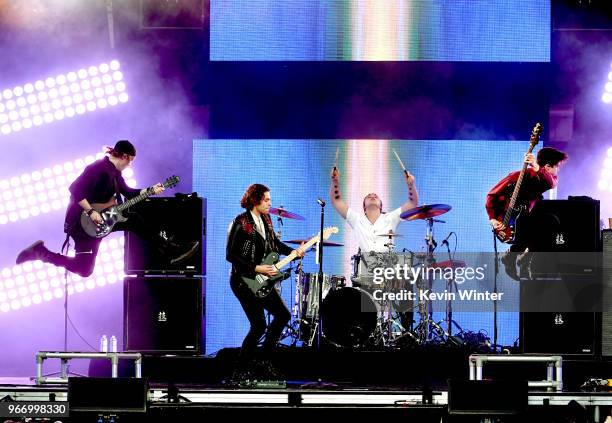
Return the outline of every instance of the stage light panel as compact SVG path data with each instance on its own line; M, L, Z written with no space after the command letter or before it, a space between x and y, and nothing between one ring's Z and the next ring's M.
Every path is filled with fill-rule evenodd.
M96 155L91 155L61 164L57 164L43 169L9 177L5 179L0 179L0 225L27 219L48 213L54 210L63 210L68 204L70 195L68 187L87 165L105 155L101 152ZM134 173L132 168L127 168L122 172L127 184L131 187L136 187L136 181L133 177Z
M128 98L123 74L120 70L120 63L114 60L109 63L105 63L65 74L50 77L20 86L0 90L0 135L7 135L37 126L50 123L97 110L127 102ZM85 99L85 107L72 108L72 104L81 104ZM109 97L114 96L115 92L121 92L120 96L111 101ZM102 101L94 102L94 98ZM42 112L42 117L36 117Z
M64 269L39 261L35 261L4 268L0 271L0 312L6 312L32 306L64 297ZM102 241L94 272L89 278L83 278L75 274L70 274L67 287L69 295L81 293L121 281L125 275L123 271L123 256L124 240L123 235L115 238L108 238Z

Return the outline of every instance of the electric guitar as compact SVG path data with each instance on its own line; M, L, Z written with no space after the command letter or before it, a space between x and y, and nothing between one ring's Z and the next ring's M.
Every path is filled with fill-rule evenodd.
M528 206L527 204L517 204L517 199L528 164L524 163L514 187L512 195L505 207L505 213L502 221L503 225L502 229L495 229L493 230L497 238L502 242L509 244L513 244L516 239L517 229L518 229L522 213L526 211ZM542 125L538 122L532 130L530 141L530 145L527 154L532 152L539 141L539 137L542 131Z
M257 274L253 279L242 275L242 280L250 290L254 293L257 298L264 298L273 290L276 283L286 279L290 276L290 272L280 272L280 270L284 267L296 257L296 253L294 251L283 259L279 261L279 254L275 252L270 252L264 259L261 264L264 265L274 265L279 271L277 275L271 277L263 274ZM306 251L320 240L320 232L303 245L301 248ZM332 226L323 230L323 239L326 240L334 233L338 233L338 227Z
M153 188L149 187L145 192L117 206L115 196L105 203L97 203L91 204L92 208L102 216L103 222L97 225L85 211L83 211L80 218L80 224L85 233L91 237L96 238L102 238L108 235L112 230L116 223L123 222L128 219L122 214L128 208L154 194ZM178 176L172 175L162 184L164 188L173 187L177 185L180 180Z

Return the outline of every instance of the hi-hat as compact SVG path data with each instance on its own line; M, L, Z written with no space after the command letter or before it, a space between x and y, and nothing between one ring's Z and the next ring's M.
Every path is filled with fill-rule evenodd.
M443 204L433 204L429 205L425 205L416 207L406 211L401 214L399 218L406 220L429 219L447 212L453 208L449 205Z
M378 236L383 237L403 237L404 235L399 234L392 231L389 231L389 232L381 234L378 234Z
M290 212L282 208L270 208L268 213L284 218L294 219L303 221L306 219L305 218L295 213Z
M305 243L309 241L309 239L297 239L295 240L283 241L284 243L301 245L299 244ZM323 246L336 247L343 246L344 244L326 241L323 241Z

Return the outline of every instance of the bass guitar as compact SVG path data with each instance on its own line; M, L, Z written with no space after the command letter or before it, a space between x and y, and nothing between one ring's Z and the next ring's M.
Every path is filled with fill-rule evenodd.
M153 188L149 187L145 192L121 204L117 205L114 197L106 203L97 203L91 204L92 208L102 216L103 222L97 225L84 210L80 218L80 224L85 233L91 237L96 238L103 238L109 234L117 223L126 221L128 219L122 213L135 204L155 194ZM174 175L164 180L163 187L167 188L176 186L180 180L178 176Z
M509 244L513 244L516 239L517 229L520 223L521 215L527 210L528 204L517 203L517 201L521 186L528 164L524 163L514 187L512 195L504 208L505 212L502 222L503 226L499 229L493 229L496 236L500 241ZM530 141L530 145L527 154L531 153L539 141L539 137L542 131L542 125L538 122L532 130Z
M264 265L273 265L280 271L277 275L271 277L263 274L257 274L253 279L242 275L242 280L249 289L259 298L264 298L274 289L274 285L279 282L286 279L290 276L290 272L280 272L281 269L297 257L294 251L283 259L279 261L279 254L275 252L270 252L264 259L261 264ZM301 248L306 251L320 240L320 233L319 233L306 242ZM339 231L338 227L332 226L323 230L323 239L326 240L333 234Z

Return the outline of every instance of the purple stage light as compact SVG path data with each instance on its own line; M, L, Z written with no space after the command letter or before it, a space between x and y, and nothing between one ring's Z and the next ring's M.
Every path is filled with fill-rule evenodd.
M99 158L103 157L103 153L98 153L95 157L92 155L62 164L1 180L0 181L0 225L27 219L48 213L54 210L62 210L67 206L69 199L68 187L83 169L88 164ZM129 186L135 187L137 182L133 179L134 173L131 167L122 172ZM56 113L64 113L60 109Z
M20 86L0 90L0 134L6 135L36 126L89 112L127 102L128 97L119 62L114 60L109 63L105 63L54 77L50 77ZM109 98L117 92L124 94L112 100ZM84 98L86 104L80 107L73 108L72 105L82 103ZM42 110L43 114L40 118L30 117L38 115Z
M603 165L600 174L600 178L598 184L599 190L606 191L612 191L612 147L609 147L606 152L606 157L603 161Z
M0 312L7 312L58 299L63 298L64 294L64 270L40 261L35 261L4 268L0 272ZM122 235L115 238L107 238L101 243L94 273L86 279L74 274L69 275L67 290L69 295L80 293L120 281L124 278L123 265L123 257L124 239Z

